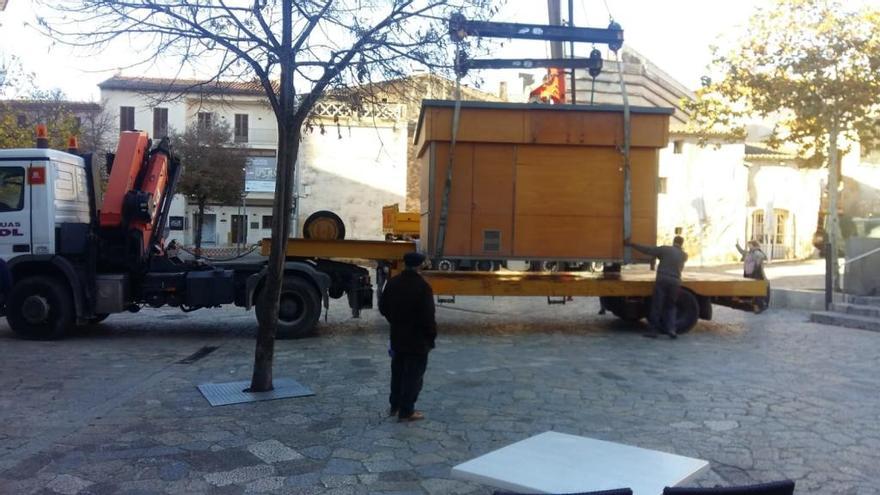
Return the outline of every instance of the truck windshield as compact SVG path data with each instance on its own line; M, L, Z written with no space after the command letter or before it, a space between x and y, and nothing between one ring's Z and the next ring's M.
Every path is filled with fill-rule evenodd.
M23 209L24 187L24 169L21 167L0 167L0 212L17 211Z

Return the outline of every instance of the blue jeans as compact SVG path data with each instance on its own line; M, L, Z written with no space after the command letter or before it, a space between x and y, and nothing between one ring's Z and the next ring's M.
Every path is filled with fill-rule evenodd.
M664 333L671 334L676 333L676 302L681 283L679 280L663 278L657 278L652 297L652 304L648 320L652 327L656 330Z

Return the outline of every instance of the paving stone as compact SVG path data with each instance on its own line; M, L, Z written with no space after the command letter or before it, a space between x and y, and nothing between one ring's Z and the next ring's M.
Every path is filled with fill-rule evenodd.
M245 493L264 493L283 489L285 485L285 477L271 476L272 477L261 478L247 484L245 488Z
M0 398L0 425L17 425L0 429L0 493L54 493L46 486L64 474L93 483L79 493L292 493L298 495L393 493L489 495L489 487L450 479L452 465L549 429L712 460L712 470L693 482L701 487L789 476L796 479L799 494L875 493L880 471L878 340L874 333L808 324L806 313L775 310L757 316L716 307L715 318L674 342L640 339L639 328L597 315L595 301L578 299L576 304L548 308L541 299L460 298L455 307L495 314L440 310L438 348L432 353L419 407L427 412L427 421L402 425L383 416L387 383L387 325L375 312L365 311L359 321L333 309L316 339L276 342L276 374L284 370L316 391L315 397L209 409L192 383L246 380L252 370L254 316L231 307L175 320L156 318L181 314L161 309L107 320L107 332L64 340L62 354L54 343L21 341L5 338L9 331L0 320L0 361L9 369L24 370L23 382L35 385L24 393L10 373L0 373L0 387L15 394L15 401ZM212 357L189 366L167 366L206 344L222 346Z
M56 477L46 485L46 488L58 493L65 495L74 495L78 494L88 487L93 484L93 482L68 474L63 474Z
M260 458L263 462L270 463L303 459L304 456L287 446L277 440L272 439L257 443L248 446L248 451Z
M328 474L347 475L359 474L365 472L366 468L361 462L343 459L330 459L327 463L324 469L324 473Z
M259 478L268 477L275 473L272 466L261 464L262 465L247 466L238 468L228 471L209 473L204 476L205 480L209 483L216 486L223 486L244 483Z

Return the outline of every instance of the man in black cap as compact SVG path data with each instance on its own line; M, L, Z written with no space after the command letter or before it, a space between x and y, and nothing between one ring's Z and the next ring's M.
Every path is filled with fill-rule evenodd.
M659 330L673 339L677 338L676 327L676 305L678 294L681 284L681 276L683 268L688 256L682 248L684 241L682 236L675 236L672 246L646 246L625 241L626 244L641 252L659 258L659 264L656 271L656 277L652 300L652 304L648 320L653 331L644 335L655 339Z
M390 406L389 415L397 415L400 422L424 419L424 413L415 410L415 404L422 387L429 351L433 349L436 336L435 309L432 289L417 271L425 261L425 256L415 251L404 255L405 270L393 277L386 283L379 305L380 312L389 321L391 342L390 353L392 358L391 369Z

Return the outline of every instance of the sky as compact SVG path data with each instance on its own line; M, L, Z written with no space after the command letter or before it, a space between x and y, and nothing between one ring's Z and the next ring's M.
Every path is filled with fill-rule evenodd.
M687 87L696 88L711 59L710 45L719 44L719 36L730 37L743 27L756 6L767 4L766 0L574 0L574 22L576 26L607 27L610 15L625 29L625 44L642 54ZM0 11L0 56L18 55L27 69L36 73L38 85L43 88L61 88L70 99L98 101L99 97L97 83L110 77L132 57L133 49L123 40L104 52L97 54L87 54L53 43L27 24L34 21L34 7L30 0L8 0L6 11ZM541 24L547 24L546 0L507 0L506 7L492 20ZM550 55L546 43L531 41L511 41L496 55L499 59L519 56L542 57ZM123 70L122 75L133 76L172 77L176 74L154 69L148 73L143 70ZM505 71L504 75L487 75L485 80L495 88L483 87L494 91L500 79L516 81L515 71ZM567 19L567 0L562 0L563 17ZM584 46L575 50L588 53L590 46ZM198 75L183 73L179 77L193 77Z

